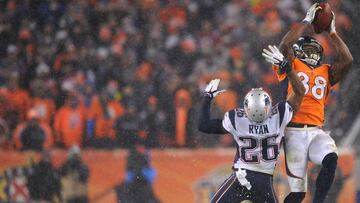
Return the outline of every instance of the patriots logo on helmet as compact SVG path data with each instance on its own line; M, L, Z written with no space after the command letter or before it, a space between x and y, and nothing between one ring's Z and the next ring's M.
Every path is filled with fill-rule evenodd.
M271 104L271 99L267 92L265 91L261 88L254 88L246 94L244 101L244 107L247 117L251 122L258 123L262 123L270 116Z

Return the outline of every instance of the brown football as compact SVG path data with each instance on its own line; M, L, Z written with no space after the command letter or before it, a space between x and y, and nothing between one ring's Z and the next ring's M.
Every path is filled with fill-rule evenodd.
M327 3L321 3L319 4L322 9L317 11L313 22L313 26L315 33L319 34L320 33L328 29L333 18L332 11L329 4Z

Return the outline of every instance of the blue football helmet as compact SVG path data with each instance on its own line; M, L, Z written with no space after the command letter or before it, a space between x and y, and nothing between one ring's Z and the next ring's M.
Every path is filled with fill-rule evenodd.
M292 47L294 52L295 57L298 58L305 63L313 68L319 66L322 60L323 56L323 48L319 42L314 38L309 36L301 36L297 41Z

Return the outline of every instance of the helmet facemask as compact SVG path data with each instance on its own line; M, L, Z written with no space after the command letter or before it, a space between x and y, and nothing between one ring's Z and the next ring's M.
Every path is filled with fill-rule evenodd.
M293 48L295 56L310 66L314 67L320 65L321 59L322 61L323 50L322 46L313 38L309 37L301 37L296 44L293 45Z
M255 88L250 91L245 97L244 102L244 106L245 112L249 120L254 123L258 124L262 123L268 119L271 113L271 106L272 104L270 96L261 88Z
M315 44L304 44L302 47L303 52L305 57L304 57L303 61L304 61L308 64L312 66L314 66L319 65L319 64L321 57L322 53L322 49L319 45Z

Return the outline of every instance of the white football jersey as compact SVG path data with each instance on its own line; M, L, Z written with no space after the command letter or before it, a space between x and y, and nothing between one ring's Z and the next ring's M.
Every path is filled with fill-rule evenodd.
M223 127L230 133L232 134L237 144L237 152L235 156L233 168L235 168L251 170L268 174L273 174L280 148L281 141L284 135L284 131L286 126L291 120L293 113L292 107L285 101L279 103L272 108L272 114L263 124L256 124L251 122L247 117L244 109L236 109L226 112L222 123Z

